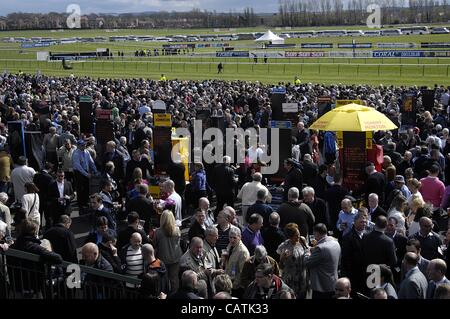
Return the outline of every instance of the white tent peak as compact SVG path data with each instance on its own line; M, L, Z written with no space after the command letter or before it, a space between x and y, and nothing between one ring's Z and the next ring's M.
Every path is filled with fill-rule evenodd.
M276 42L280 42L284 43L284 39L280 37L275 34L270 30L269 30L265 33L259 38L255 40L256 42L269 41Z

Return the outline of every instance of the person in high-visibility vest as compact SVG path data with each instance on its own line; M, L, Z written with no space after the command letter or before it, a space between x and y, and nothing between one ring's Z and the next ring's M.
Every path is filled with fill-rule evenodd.
M294 82L295 85L297 86L301 84L301 80L297 77L299 76L296 76Z
M163 74L161 74L160 82L161 81L167 81L167 77Z

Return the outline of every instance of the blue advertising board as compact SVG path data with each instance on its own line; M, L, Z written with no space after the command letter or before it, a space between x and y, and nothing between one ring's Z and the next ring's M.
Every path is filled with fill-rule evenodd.
M348 49L357 48L372 48L372 43L354 43L356 44L350 43L339 43L338 46L338 48L350 48Z
M43 47L47 47L51 45L53 43L47 42L35 42L31 43L29 42L23 42L25 43L21 43L21 48L30 48Z

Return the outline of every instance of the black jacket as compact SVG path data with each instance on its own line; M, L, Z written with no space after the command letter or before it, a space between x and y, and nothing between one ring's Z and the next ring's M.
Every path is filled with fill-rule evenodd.
M63 204L59 202L60 196L57 181L53 181L49 186L48 191L48 199L50 203L52 211L52 215L54 216L58 215L65 214L70 216L71 212L71 206L70 204L74 197L74 193L72 185L68 180L64 180L64 186L63 195L66 195L70 197L70 199L65 199ZM57 220L53 222L58 222Z
M373 222L375 222L378 216L385 216L387 219L388 215L387 213L379 204L376 209L372 212L370 214L372 223Z
M269 225L269 217L270 215L273 211L272 207L258 200L255 203L248 208L246 216L247 220L246 221L248 224L249 217L253 214L257 213L263 217L263 227L268 227Z
M306 204L299 202L286 202L279 207L277 211L280 217L280 227L283 228L286 224L291 223L295 223L298 225L301 236L305 236L309 234L310 230L312 232L315 220L314 216L310 209Z
M47 172L43 171L42 171L34 175L33 181L39 190L40 201L43 202L49 201L48 200L49 186L54 180L52 176ZM20 200L22 199L17 199Z
M318 168L317 164L314 163L309 161L303 161L303 171L302 169L303 177L303 182L310 186L314 181L314 180L318 173Z
M288 192L290 188L295 187L296 187L301 191L303 187L303 176L302 172L298 169L294 167L292 167L288 172L285 177L284 182L284 191L283 196L284 200L288 200Z
M143 179L146 179L150 176L147 176L147 170L151 173L153 169L152 170L152 166L150 163L147 158L144 157L138 162L133 159L132 159L127 163L126 170L125 178L127 182L127 183L132 184L135 182L132 180L134 169L138 167L141 168L143 175Z
M118 255L114 256L112 251L108 244L102 243L98 244L98 245L100 253L110 264L112 267L114 273L122 274L123 273L122 264L120 259Z
M262 236L264 240L264 245L266 249L269 256L273 258L278 262L280 257L278 253L276 252L279 245L285 241L286 237L282 230L278 227L269 226L268 228L262 230Z
M130 243L130 239L133 233L137 232L138 233L142 236L142 244L145 244L149 242L147 238L147 236L145 232L141 229L136 230L133 226L129 226L128 227L118 233L116 246L119 250Z
M228 165L223 163L216 166L213 171L213 176L212 180L213 182L212 187L218 196L233 193L234 195L234 191L236 184L234 177L234 170Z
M175 299L184 300L189 299L187 300L196 299L201 299L195 292L195 291L189 289L183 288L182 287L179 291L174 294L168 297L168 299Z
M353 226L351 231L343 237L342 242L341 269L341 275L349 278L352 284L352 290L363 293L365 290L366 270L365 266L362 240Z
M325 224L329 229L330 227L330 220L328 211L326 205L325 201L321 198L315 197L314 201L310 203L305 203L311 210L315 218L315 224L321 223Z
M381 232L375 230L370 233L363 236L363 248L365 264L366 266L372 264L384 264L388 266L392 269L396 266L397 262L397 258L395 252L395 246L393 240L386 235Z
M338 219L338 215L341 209L341 202L348 193L347 188L341 185L336 184L329 187L325 193L325 197L324 198L328 204L329 213L332 230L336 228L336 224Z
M378 195L379 199L379 203L384 203L385 197L384 190L385 192L386 182L384 174L383 174L379 172L372 173L374 174L369 175L364 186L365 196L366 202L369 195L369 194L374 193Z
M13 257L7 257L9 278L13 284L11 285L18 291L30 290L39 291L43 289L46 278L44 278L45 270L45 264L56 265L61 264L63 260L59 254L50 251L41 246L41 241L33 236L25 235L27 236L19 236L16 241L11 247L13 249L20 250L28 253L37 254L40 258L40 262L36 262L20 259Z
M171 161L170 163L167 171L171 180L175 183L175 190L181 197L184 193L186 187L185 178L185 166L181 163L174 163Z
M76 253L77 246L75 238L73 232L62 225L64 224L57 224L51 228L44 234L44 238L49 240L52 246L54 252L60 254L63 260L69 262L78 263L77 252Z
M138 212L140 219L147 221L144 225L144 229L147 233L153 225L153 221L155 221L156 215L153 206L153 202L147 198L140 195L136 196L138 197L132 199L128 201L126 206L126 210L128 213L133 212Z
M192 225L189 229L188 236L190 242L193 237L198 237L202 239L205 239L205 229L203 229L201 225L195 220Z

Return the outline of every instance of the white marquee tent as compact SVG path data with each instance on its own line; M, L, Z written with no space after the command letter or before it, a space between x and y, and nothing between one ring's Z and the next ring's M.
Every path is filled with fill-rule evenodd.
M284 43L284 39L278 36L271 31L269 30L259 38L254 41L259 42L270 42L273 44L282 44Z

